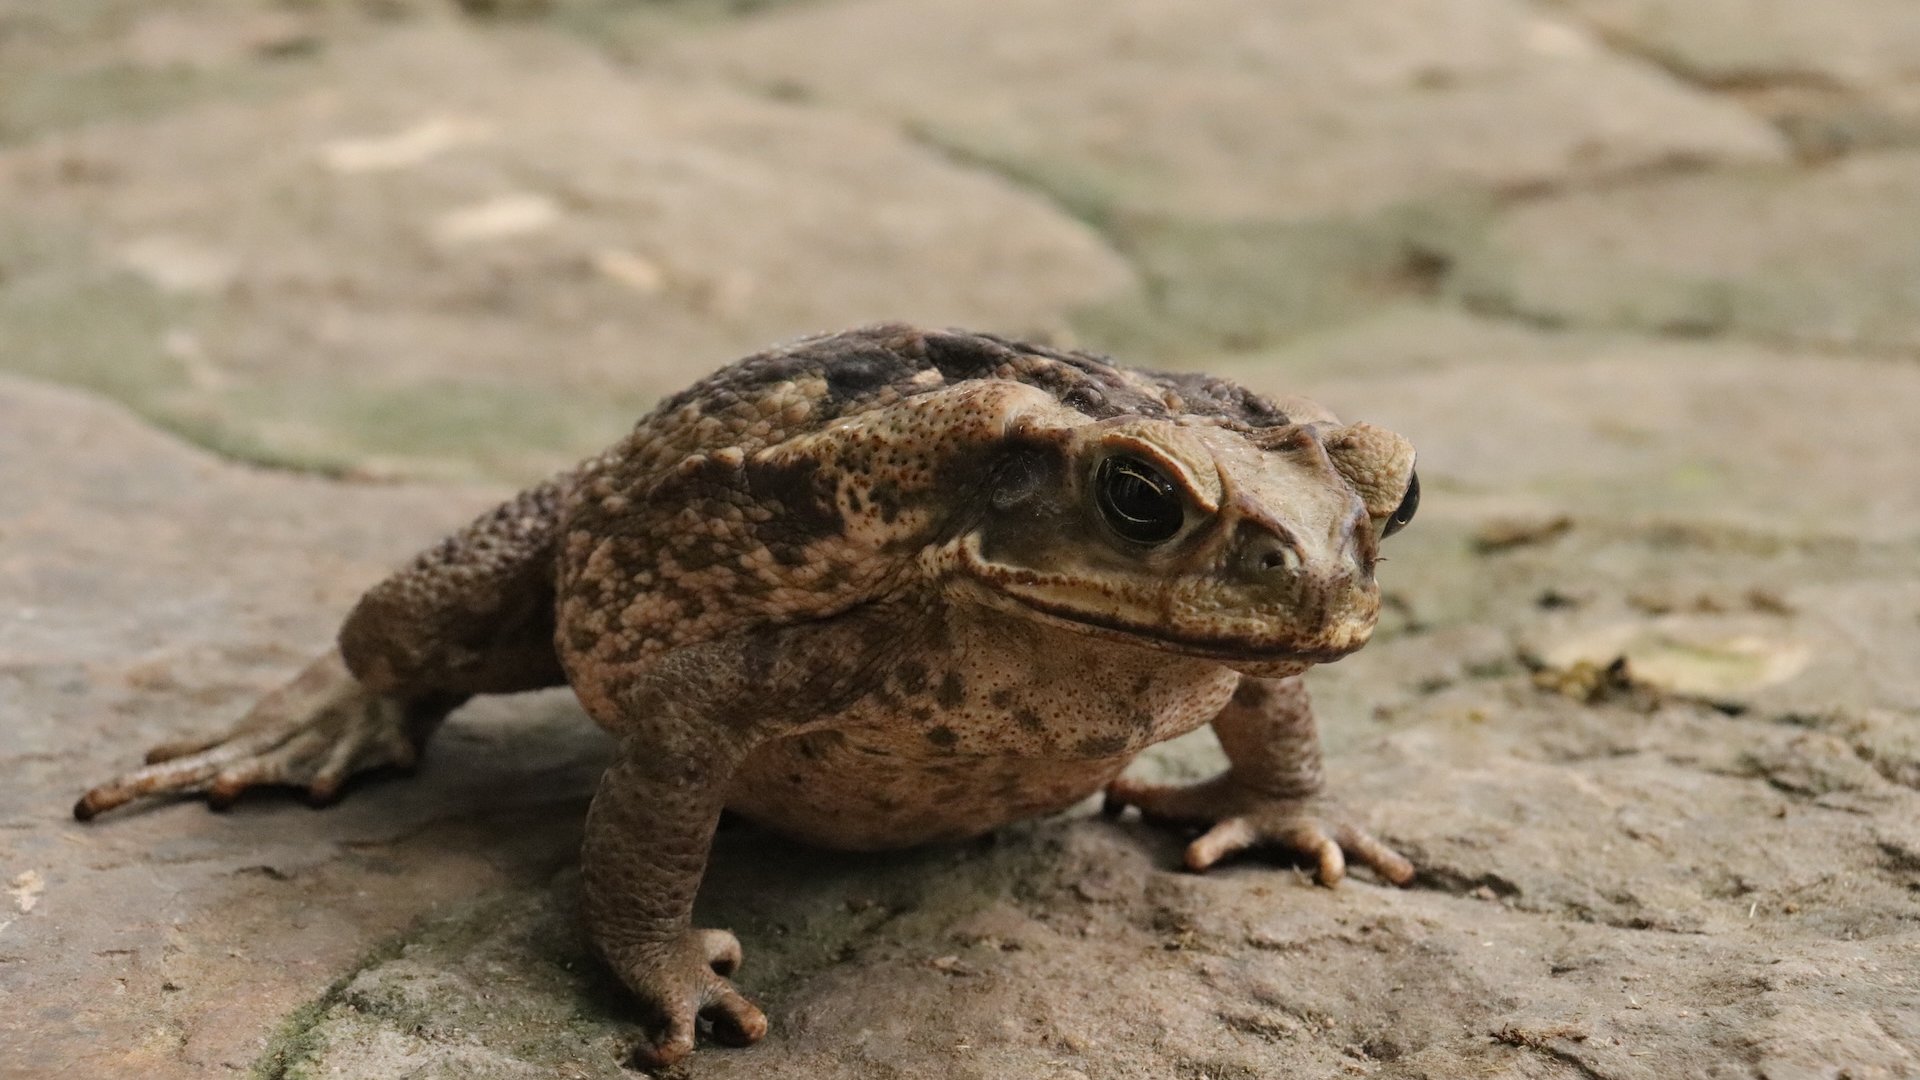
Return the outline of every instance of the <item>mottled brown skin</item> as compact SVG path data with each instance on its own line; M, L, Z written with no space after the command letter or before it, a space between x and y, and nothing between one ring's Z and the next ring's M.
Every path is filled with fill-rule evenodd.
M696 1016L708 1017L722 1041L753 1042L767 1022L726 980L741 958L733 935L689 924L717 818L726 808L817 844L865 850L960 838L1066 807L1105 788L1109 807L1206 826L1185 857L1194 871L1256 843L1304 852L1332 885L1351 856L1402 885L1413 868L1324 801L1316 727L1299 674L1364 645L1376 618L1378 541L1411 511L1413 451L1403 438L1367 425L1342 425L1309 401L1271 402L1223 379L1133 372L1096 357L971 334L886 325L806 340L735 363L662 404L618 446L480 518L371 590L349 616L333 649L217 740L156 748L147 767L88 792L75 809L82 819L145 794L198 791L219 804L258 784L298 784L325 799L357 770L412 762L439 719L469 696L567 684L620 745L590 810L583 860L587 926L601 953L651 1014L641 1064L672 1063L693 1049ZM1232 764L1218 779L1166 788L1119 777L1134 753L1211 721Z

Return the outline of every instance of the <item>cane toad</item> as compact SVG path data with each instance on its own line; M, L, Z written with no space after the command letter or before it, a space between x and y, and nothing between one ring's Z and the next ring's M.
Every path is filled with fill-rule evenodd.
M726 1042L756 1041L767 1021L728 981L742 954L733 934L689 923L717 819L724 808L816 844L864 850L954 839L1067 807L1104 788L1109 806L1207 827L1184 856L1193 871L1257 843L1303 852L1331 885L1353 858L1401 885L1414 869L1323 798L1318 737L1300 674L1363 646L1377 619L1379 543L1411 519L1419 494L1410 444L1369 424L1344 425L1310 401L1266 399L1222 378L1130 370L1095 356L973 334L884 325L806 339L736 362L663 402L613 449L504 503L369 590L345 620L336 645L216 739L156 747L145 767L88 791L74 810L83 819L144 795L199 792L217 806L258 785L298 785L325 799L357 770L413 763L438 721L470 696L567 684L619 745L589 811L583 857L586 925L598 950L650 1014L639 1062L659 1066L691 1052L699 1016ZM1190 787L1151 785L1120 775L1137 751L1211 721L1231 763L1220 777Z

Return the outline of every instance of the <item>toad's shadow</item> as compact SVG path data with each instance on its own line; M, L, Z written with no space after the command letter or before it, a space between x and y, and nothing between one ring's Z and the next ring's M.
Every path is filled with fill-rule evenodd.
M254 799L235 816L275 818L350 847L376 848L387 874L401 880L440 861L486 860L509 884L456 900L377 951L373 959L319 1003L318 1022L327 1037L277 1046L273 1053L320 1055L373 1038L429 1041L450 1030L494 1053L542 1068L561 1062L617 1061L638 1033L639 1009L614 976L594 956L580 927L578 855L582 821L612 742L586 719L568 694L479 703L451 719L420 774L404 782L375 781L324 814L309 814L286 800ZM955 924L995 904L1044 904L1074 888L1080 846L1111 847L1140 869L1177 866L1181 837L1131 818L1119 823L1085 821L1092 804L1072 814L1009 826L978 840L875 853L846 853L811 847L735 817L723 821L696 904L695 924L731 929L746 947L741 987L776 1016L832 966L881 961L903 949L945 952Z

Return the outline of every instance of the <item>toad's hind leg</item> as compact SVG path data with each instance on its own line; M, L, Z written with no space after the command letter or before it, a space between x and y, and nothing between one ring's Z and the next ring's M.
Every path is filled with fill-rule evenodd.
M338 643L287 683L258 700L232 729L217 738L164 744L147 753L147 765L89 790L73 808L81 820L141 797L170 794L204 794L212 806L225 806L251 787L300 786L316 801L330 801L352 775L382 766L411 767L442 717L473 695L535 689L565 682L553 645L553 547L562 496L571 477L563 476L523 493L422 554L364 595L342 626Z
M146 766L91 789L75 804L74 815L83 820L114 807L148 795L202 793L214 807L225 807L253 786L301 786L315 801L330 801L350 776L380 766L412 767L431 728L458 701L408 700L369 691L351 675L337 648L315 660L295 679L260 699L231 731L214 739L164 744L148 751Z

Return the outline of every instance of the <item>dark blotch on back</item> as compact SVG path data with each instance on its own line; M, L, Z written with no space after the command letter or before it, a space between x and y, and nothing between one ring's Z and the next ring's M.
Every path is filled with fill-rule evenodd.
M805 561L805 545L812 540L841 534L845 526L832 477L821 469L817 461L804 459L778 464L749 458L744 467L748 487L756 497L775 500L784 512L775 519L777 528L762 527L755 531L780 562L792 565Z
M1155 373L1150 374L1159 383L1178 394L1184 412L1220 417L1239 422L1251 428L1275 427L1289 423L1288 416L1271 401L1237 383L1214 376L1198 373Z
M1067 391L1060 399L1065 405L1083 414L1096 419L1112 415L1116 411L1108 397L1100 388L1091 384L1083 384Z
M890 482L880 481L873 484L868 493L868 498L885 523L891 525L898 517L902 507L902 501L897 487Z
M1018 346L992 335L951 332L934 332L924 338L924 353L929 365L939 371L947 381L954 382L994 376L1004 366L1019 355Z
M814 420L822 424L859 409L860 404L880 389L910 377L925 366L919 346L920 332L900 324L887 324L803 340L754 355L726 367L662 402L658 411L665 415L689 404L704 405L712 401L753 400L764 396L767 389L777 384L819 376L829 384L825 400L818 401Z
M1120 735L1091 736L1081 740L1075 746L1075 751L1083 756L1099 758L1113 756L1125 750L1129 744L1127 739Z
M741 650L742 672L748 682L763 683L771 677L779 655L779 646L772 636L765 634L757 634L747 639Z
M922 664L914 661L907 661L900 664L895 675L895 681L901 690L910 695L916 695L925 691L928 681L928 672Z
M655 415L667 415L687 405L758 399L775 384L819 376L828 386L802 430L815 430L844 416L863 411L877 401L924 393L969 379L1004 378L1045 389L1069 407L1097 420L1123 414L1168 416L1168 400L1176 401L1180 411L1215 416L1255 428L1284 425L1288 418L1271 402L1230 380L1194 373L1139 372L1159 394L1144 394L1129 383L1120 366L1104 356L962 331L929 331L903 324L880 324L799 341L740 360L664 401ZM944 381L931 385L913 383L913 377L928 369L940 371Z
M944 725L940 725L930 729L926 736L929 742L938 747L945 748L952 748L958 741L958 736L951 728Z
M828 400L836 404L861 400L886 387L910 378L923 367L915 358L899 351L882 348L867 347L851 349L835 357L821 370L827 384Z
M964 683L957 673L949 671L944 675L936 692L936 700L945 708L956 708L964 702Z

